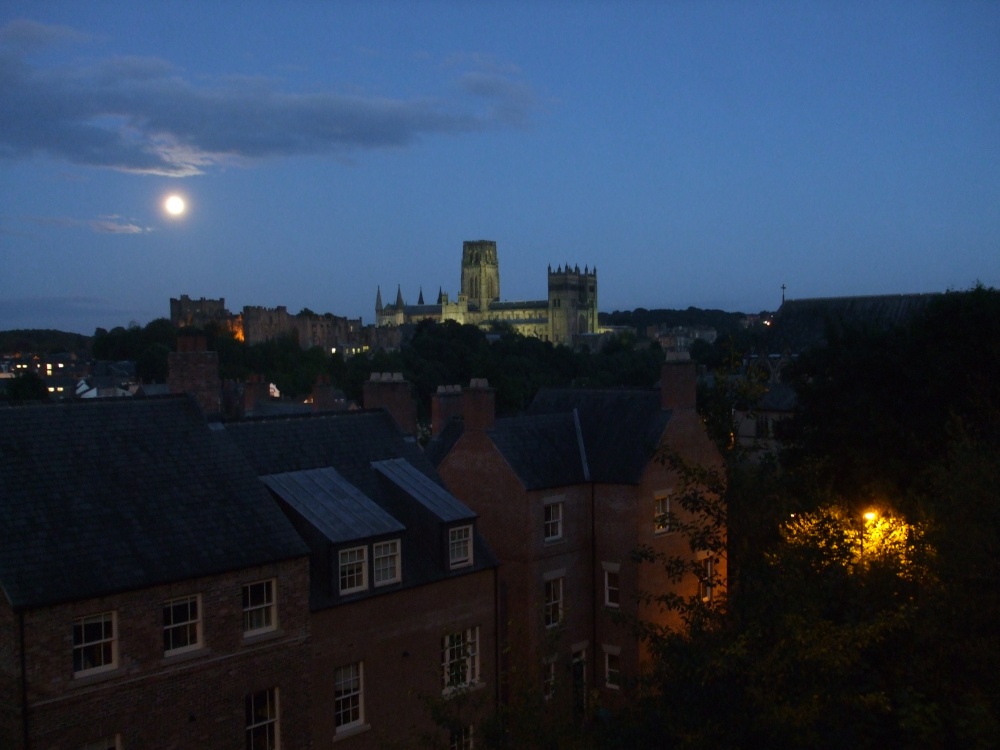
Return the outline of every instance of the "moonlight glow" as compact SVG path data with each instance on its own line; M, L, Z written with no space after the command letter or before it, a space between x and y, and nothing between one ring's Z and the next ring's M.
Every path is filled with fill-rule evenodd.
M164 207L167 213L172 216L178 216L184 213L186 206L184 199L177 195L171 195L165 200Z

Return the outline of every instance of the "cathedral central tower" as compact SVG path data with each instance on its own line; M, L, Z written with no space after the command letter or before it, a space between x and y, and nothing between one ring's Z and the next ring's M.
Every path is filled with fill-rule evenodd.
M463 250L460 294L465 295L470 305L477 305L480 311L486 311L490 303L499 300L499 274L496 241L479 240L463 242Z

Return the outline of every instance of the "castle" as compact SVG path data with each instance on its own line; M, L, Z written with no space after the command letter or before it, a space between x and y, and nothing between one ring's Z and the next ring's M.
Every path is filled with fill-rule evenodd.
M535 301L501 302L498 255L495 240L464 241L461 268L461 287L457 300L452 301L446 293L440 292L436 304L425 304L421 293L416 305L405 305L399 286L394 304L383 305L380 287L376 297L376 326L381 327L396 327L429 319L439 321L452 320L462 324L471 324L485 327L495 322L507 323L520 334L534 337L557 344L571 344L574 335L598 332L597 269L561 266L554 270L548 266L548 298Z

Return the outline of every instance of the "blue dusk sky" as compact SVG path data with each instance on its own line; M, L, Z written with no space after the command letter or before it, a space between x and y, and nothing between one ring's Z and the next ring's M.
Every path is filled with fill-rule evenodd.
M85 333L169 315L169 297L222 297L234 313L246 305L305 307L373 322L376 288L391 302L400 284L407 303L458 292L463 240L497 241L503 300L545 299L547 265L597 266L600 310L698 307L750 312L778 308L784 283L789 298L923 292L1000 285L1000 2L807 2L319 2L60 2L4 0L0 11L0 328L54 328ZM173 218L162 207L168 194L183 195L188 210Z

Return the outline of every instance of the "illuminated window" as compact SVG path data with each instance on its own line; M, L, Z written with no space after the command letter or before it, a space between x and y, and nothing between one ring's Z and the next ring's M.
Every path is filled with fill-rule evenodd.
M397 539L389 542L375 543L373 547L374 582L376 586L399 582L401 578L400 559L400 544Z
M563 534L563 502L550 502L544 506L544 537L546 542L556 541L562 538Z
M339 732L360 726L363 722L363 675L362 664L360 662L337 668L334 673L335 701L334 710L336 731Z
M199 596L195 595L167 601L163 607L163 646L165 654L176 654L198 649L201 645L202 629L200 614Z
M275 630L277 626L275 604L275 581L272 579L244 585L242 589L243 623L244 636L252 635Z
M702 601L706 602L710 602L713 596L714 580L713 582L714 572L714 564L712 558L707 557L700 562L699 581L699 595Z
M479 630L478 626L455 633L446 634L442 639L442 687L445 694L457 689L473 685L479 680L479 663L478 642Z
M278 693L277 688L271 688L245 696L245 743L246 750L278 750L280 741L279 724Z
M654 520L654 530L656 534L671 532L671 506L669 494L662 494L655 497Z
M604 592L605 590L604 602L606 606L617 608L620 607L620 585L619 578L620 568L619 564L613 563L601 563L604 570Z
M339 554L339 588L341 594L347 594L365 590L367 586L367 548L363 546L349 549L341 550Z
M563 616L563 589L564 577L558 577L544 582L544 623L545 627L549 628L558 626L562 622Z
M472 557L472 526L461 526L449 529L449 560L451 568L456 568L471 565L473 560Z
M116 615L113 611L75 619L73 625L73 673L78 677L111 670L117 667Z

